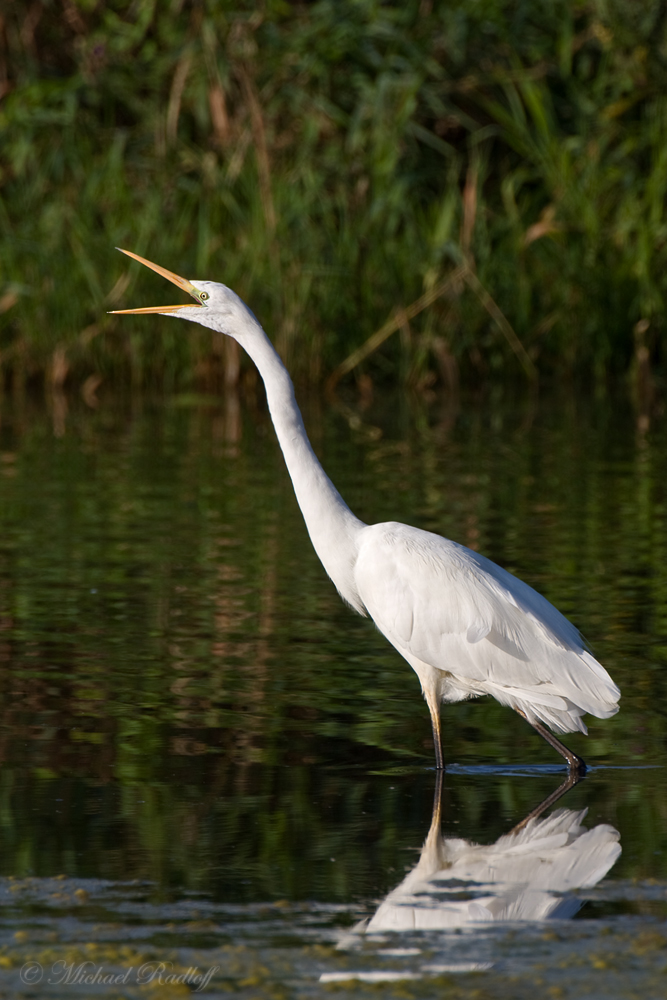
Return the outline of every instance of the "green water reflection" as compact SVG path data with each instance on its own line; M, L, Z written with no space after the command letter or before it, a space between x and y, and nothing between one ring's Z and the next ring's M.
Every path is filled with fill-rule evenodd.
M4 398L0 437L0 873L150 880L160 899L192 888L224 901L298 900L349 901L379 897L401 880L408 850L420 846L428 829L433 789L431 728L415 675L372 627L343 606L312 552L262 401L113 399L103 397L95 412L71 399ZM619 715L606 722L589 719L591 736L570 742L597 770L568 796L568 809L589 808L589 824L608 823L619 829L624 852L613 874L621 878L667 877L663 765L665 761L667 625L667 442L663 422L641 435L621 392L616 398L464 399L457 408L405 398L382 398L364 412L305 400L307 426L327 471L357 514L366 520L402 519L476 547L538 588L579 626L624 693ZM446 779L444 822L454 834L487 844L503 834L558 784L559 761L516 715L490 701L476 701L443 709L445 756L462 766ZM521 777L511 767L544 764L544 770Z

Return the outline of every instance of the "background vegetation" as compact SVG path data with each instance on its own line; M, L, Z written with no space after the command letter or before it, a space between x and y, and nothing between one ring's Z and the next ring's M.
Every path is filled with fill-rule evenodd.
M131 367L135 382L233 377L235 359L207 332L187 337L166 321L116 320L104 312L117 305L152 303L167 290L146 275L114 253L122 245L187 274L223 279L251 302L299 376L321 379L390 319L367 366L424 384L438 374L451 383L461 369L478 378L498 371L603 373L664 362L662 314L667 287L665 201L667 178L667 45L665 5L653 0L478 0L320 0L314 3L127 0L7 0L0 29L0 362L20 380L43 371L57 384L76 371L97 378Z

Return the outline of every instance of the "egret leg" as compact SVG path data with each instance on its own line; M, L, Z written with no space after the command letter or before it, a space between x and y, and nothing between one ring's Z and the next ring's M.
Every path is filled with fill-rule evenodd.
M439 836L441 829L442 803L442 798L444 782L444 776L443 769L436 771L436 780L434 792L433 812L430 832L435 836Z
M516 708L517 713L521 716L566 760L570 774L575 774L581 776L585 774L587 770L586 762L580 757L571 751L552 734L547 728L537 721L532 721L528 719L524 712Z
M436 823L439 829L441 823L442 797L444 783L443 778L442 769L440 769L436 775L436 782L434 792L433 817L433 822Z
M444 760L442 751L440 719L439 701L436 695L427 691L425 697L430 713L432 725L434 746L436 761L436 770L440 771L445 769Z
M428 834L424 845L424 849L432 848L437 857L441 852L441 829L442 799L444 771L441 769L436 772L436 779L434 795L432 819Z
M553 805L567 792L579 782L583 777L584 774L571 770L563 783L534 809L520 822L511 829L508 835L512 835L517 833L526 827L531 820L537 818Z

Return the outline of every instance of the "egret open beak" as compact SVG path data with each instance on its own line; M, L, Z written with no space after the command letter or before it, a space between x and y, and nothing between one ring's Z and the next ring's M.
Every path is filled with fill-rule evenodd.
M203 307L203 303L199 300L199 292L188 280L130 251L121 248L117 248L121 252L138 261L159 274L180 288L196 300L196 306ZM173 312L186 307L191 308L193 304L188 304L145 307L110 311L116 314L133 314L166 313Z

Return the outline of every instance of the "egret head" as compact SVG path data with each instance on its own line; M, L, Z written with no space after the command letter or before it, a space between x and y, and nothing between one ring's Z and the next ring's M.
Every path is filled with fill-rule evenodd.
M161 275L191 296L195 304L170 305L118 310L111 311L116 314L145 314L152 313L175 316L194 322L230 336L243 343L244 336L253 326L260 327L254 315L236 293L221 283L203 280L188 280L129 251L118 248L122 252L143 264Z

